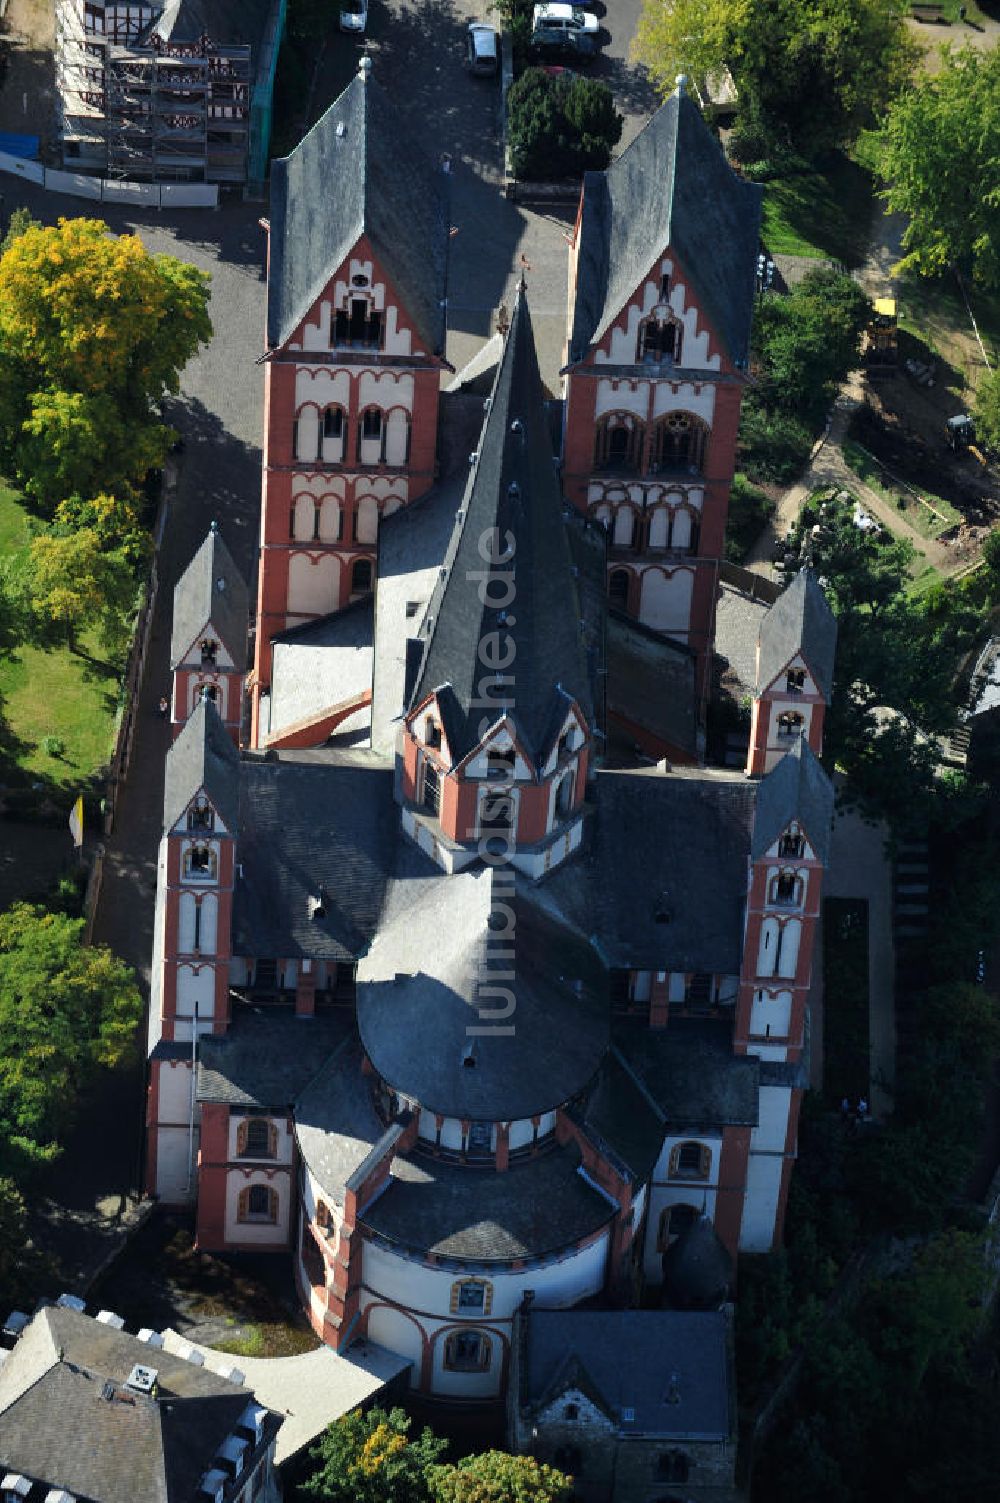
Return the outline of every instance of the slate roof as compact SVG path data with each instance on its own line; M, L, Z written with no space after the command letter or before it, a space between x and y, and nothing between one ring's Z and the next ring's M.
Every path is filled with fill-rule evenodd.
M836 619L811 568L802 568L764 617L760 625L757 682L758 692L766 689L791 660L800 652L824 697L829 700L832 687L837 631Z
M210 621L239 671L244 668L246 657L249 606L248 587L214 523L208 534L175 586L173 602L173 620L170 655L172 670L182 661Z
M596 811L587 845L539 886L539 901L555 903L583 932L589 933L608 967L739 974L748 862L756 787L740 775L716 772L598 771L593 788Z
M664 1281L672 1302L682 1309L707 1309L720 1306L728 1295L733 1275L732 1259L719 1238L709 1217L704 1212L692 1225L684 1229L668 1249L663 1260Z
M613 1048L606 1057L584 1109L576 1113L590 1138L602 1146L610 1158L637 1181L643 1180L656 1162L665 1132L663 1115L617 1051Z
M487 1120L522 1118L554 1108L589 1083L599 1066L609 1038L608 977L585 932L574 928L537 903L531 883L502 881L493 867L480 865L445 876L430 859L406 843L375 941L357 970L357 1015L361 1039L376 1069L394 1088L420 1101L426 1109L456 1117Z
M302 1092L295 1105L295 1131L303 1161L326 1194L343 1206L348 1182L387 1132L374 1107L371 1091L373 1077L362 1074L363 1056L361 1046L352 1030L352 1041L333 1054Z
M368 752L282 752L272 759L244 761L240 767L238 861L233 920L234 954L287 958L299 956L350 962L366 950L374 933L392 858L397 816L392 799L392 768ZM310 901L321 896L324 913L313 916Z
M605 1409L622 1434L710 1440L728 1439L732 1433L732 1369L727 1316L722 1312L547 1310L532 1307L527 1314L525 1397L528 1407L536 1411L546 1400L566 1390L567 1362L576 1359L603 1396ZM666 1402L666 1395L675 1385L677 1402ZM625 1410L632 1410L632 1419L625 1419Z
M154 1351L136 1338L70 1309L41 1308L0 1369L0 1471L14 1471L98 1503L190 1503L220 1446L234 1431L252 1396L247 1389L162 1349ZM136 1363L157 1369L157 1396L128 1393L125 1399L104 1396L109 1382L117 1395ZM277 1433L280 1417L269 1414L264 1428L269 1441Z
M240 772L239 754L213 703L202 698L166 754L164 782L164 829L169 830L177 823L192 798L202 787L230 835L237 832Z
M732 1054L732 1024L727 1018L700 1019L672 1019L665 1029L650 1029L642 1020L616 1019L613 1032L613 1043L635 1078L660 1109L667 1124L689 1128L716 1128L728 1125L757 1125L760 1063L756 1057Z
M695 656L685 647L616 612L609 612L607 623L608 672L607 687L609 713L647 730L678 751L695 755L697 748L697 720L694 676Z
M573 1145L546 1151L536 1158L513 1162L506 1173L483 1172L423 1156L395 1159L390 1188L363 1213L362 1220L373 1232L418 1252L483 1263L541 1256L564 1248L608 1223L616 1211L614 1205L579 1174L580 1154Z
M752 855L755 860L761 857L794 819L801 824L818 860L826 866L830 847L835 796L833 785L805 738L798 736L790 749L758 784L756 813L753 830Z
M271 689L267 709L267 731L270 736L304 718L318 715L371 690L373 666L374 600L370 594L338 611L278 633L272 639Z
M283 346L360 237L365 234L393 282L426 354L440 354L444 347L446 314L445 301L448 224L447 176L431 164L411 134L401 127L392 103L374 79L358 74L289 156L271 163L267 344L272 349Z
M148 33L176 43L198 41L203 34L219 45L231 46L250 45L254 55L270 13L272 0L167 0L161 13L149 28Z
M585 174L576 295L570 342L570 360L583 360L589 345L601 338L669 245L677 253L732 361L739 366L748 360L756 262L759 242L762 189L739 178L730 168L692 98L674 92L607 172Z
M479 450L439 579L424 621L425 650L410 703L415 706L429 693L448 685L448 708L442 703L451 750L459 758L479 743L481 683L486 673L479 647L493 633L515 683L507 692L514 702L510 712L534 757L540 755L564 723L567 697L575 699L590 723L594 717L588 665L580 637L581 606L550 437L527 302L522 287L517 298ZM485 536L503 541L510 532L515 540L512 559L504 562L485 561L480 547ZM494 583L482 582L486 572Z
M289 1010L256 1009L236 1003L226 1036L203 1035L198 1047L197 1100L234 1106L275 1110L289 1108L328 1059L354 1034L353 1019L336 1014L323 1013L308 1017L297 1016Z

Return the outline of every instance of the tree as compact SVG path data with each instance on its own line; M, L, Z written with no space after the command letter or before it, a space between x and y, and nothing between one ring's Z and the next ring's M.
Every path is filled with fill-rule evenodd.
M26 207L18 206L9 215L7 231L0 243L0 257L6 252L17 238L30 228L41 228L40 224Z
M861 335L870 318L870 303L854 279L828 268L809 272L787 296L767 296L758 307L753 334L754 350L764 385L763 398L770 410L781 409L817 426L822 421L843 378L859 361Z
M986 287L1000 284L1000 46L987 51L942 49L940 73L922 80L921 87L899 97L889 110L881 136L879 171L886 184L883 196L891 210L909 216L902 243L906 253L897 267L931 277L955 266L965 268Z
M0 1287L8 1304L22 1303L30 1309L38 1297L44 1283L50 1284L55 1271L47 1258L41 1255L31 1242L28 1227L27 1209L23 1195L13 1179L0 1176Z
M907 82L916 54L903 22L908 6L901 0L644 0L633 51L664 95L672 91L677 73L688 73L697 81L728 65L741 96L741 113L748 111L772 137L808 154L852 140L862 127L872 122Z
M32 491L50 504L71 492L86 494L117 487L120 478L133 479L160 459L173 434L156 417L155 407L166 394L178 391L180 370L210 335L207 274L170 256L149 254L136 235L113 236L100 220L61 219L56 227L27 226L6 246L0 262L0 456Z
M387 1412L375 1407L366 1413L356 1409L329 1426L309 1455L319 1465L300 1489L304 1496L326 1503L429 1503L428 1471L439 1459L448 1446L426 1426L416 1440L409 1436L411 1421L399 1407Z
M557 1469L528 1456L516 1456L497 1450L491 1450L468 1458L455 1465L435 1466L430 1469L430 1490L435 1503L567 1503L573 1495L572 1479Z
M41 1147L59 1140L72 1120L79 1092L98 1068L113 1068L131 1056L143 1007L133 972L104 946L86 947L82 941L84 921L19 902L0 915L0 1136Z
M978 386L974 408L977 439L989 449L1000 450L1000 369L994 369L983 376ZM993 531L989 541L997 537L997 532Z
M585 171L606 167L623 130L623 118L615 109L611 90L601 82L580 78L553 77L540 68L529 68L512 84L508 94L509 141L515 175L525 179L573 177Z
M43 641L52 626L62 629L70 649L76 651L78 630L89 625L98 626L105 644L113 651L119 647L123 625L130 615L136 599L135 571L123 553L104 551L100 535L94 528L87 527L63 533L48 531L32 540L23 566L22 589Z

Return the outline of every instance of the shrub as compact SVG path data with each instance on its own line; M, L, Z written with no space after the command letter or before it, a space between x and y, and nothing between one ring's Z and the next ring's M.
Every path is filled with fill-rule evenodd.
M516 176L527 180L556 179L606 167L623 130L623 119L614 108L613 96L607 86L592 79L553 77L540 68L528 68L508 91L508 128L512 164Z
M725 556L730 562L742 563L776 509L776 503L761 490L749 482L745 475L737 473L734 477L731 489L725 541Z
M810 430L797 417L781 412L771 412L754 396L748 396L744 401L739 437L742 469L751 480L767 482L788 483L799 474L807 462L812 444Z

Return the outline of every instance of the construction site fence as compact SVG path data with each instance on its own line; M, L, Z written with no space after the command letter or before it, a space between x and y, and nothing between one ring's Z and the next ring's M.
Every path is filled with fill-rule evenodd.
M217 208L219 199L218 185L198 183L136 183L47 168L37 162L0 152L0 170L54 192L110 204L140 205L153 208L194 207Z

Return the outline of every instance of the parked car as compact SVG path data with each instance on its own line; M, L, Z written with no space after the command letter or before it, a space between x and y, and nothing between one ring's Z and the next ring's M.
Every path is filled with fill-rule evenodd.
M499 38L497 32L491 27L481 22L473 22L468 25L466 40L466 55L467 67L471 73L481 76L492 76L496 74L499 64Z
M531 48L543 55L571 54L581 58L593 57L600 48L600 25L596 15L577 6L565 3L547 3L534 6L532 21Z
M368 15L368 0L340 0L339 21L339 26L342 31L360 34L366 30Z

